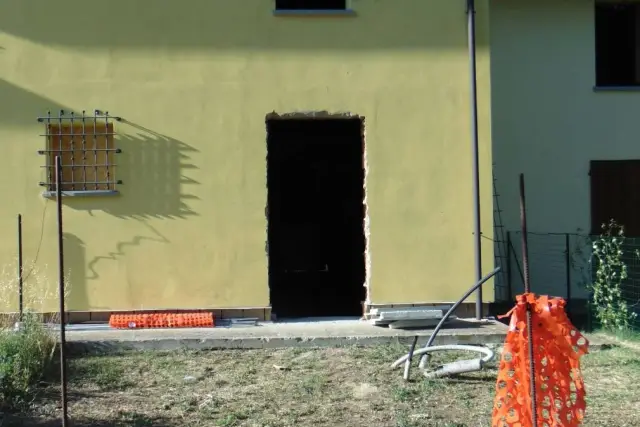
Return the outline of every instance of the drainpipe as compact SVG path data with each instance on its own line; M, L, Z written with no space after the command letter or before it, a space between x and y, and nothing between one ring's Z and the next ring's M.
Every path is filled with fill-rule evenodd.
M478 118L477 87L476 53L475 6L475 0L467 0L468 38L470 77L471 125L472 170L473 188L474 229L475 279L478 281L482 279L481 235L480 222L480 196L479 171ZM482 309L482 287L478 287L476 294L476 307L475 312L477 320L481 320L483 316Z

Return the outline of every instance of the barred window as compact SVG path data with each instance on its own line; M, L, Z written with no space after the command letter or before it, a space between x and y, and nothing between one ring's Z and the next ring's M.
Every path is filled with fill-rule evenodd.
M115 147L114 138L114 122L121 119L117 117L109 116L108 112L102 113L96 110L92 116L87 116L84 111L79 115L72 112L68 115L62 110L56 118L49 113L44 117L39 117L39 121L45 124L46 149L38 152L47 158L44 167L46 171L46 181L39 183L46 188L45 194L56 192L57 178L55 171L55 158L60 156L61 164L61 190L67 195L72 195L117 193L116 186L122 182L115 179L115 154L120 153L120 149Z

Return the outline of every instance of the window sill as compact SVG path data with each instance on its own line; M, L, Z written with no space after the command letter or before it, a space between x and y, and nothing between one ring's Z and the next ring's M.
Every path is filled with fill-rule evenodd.
M292 10L273 10L273 15L276 16L311 16L315 17L328 16L355 16L356 12L352 9L331 9L326 10L322 9L312 10L298 10L294 9Z
M62 191L62 197L91 197L118 196L120 193L116 190L83 190L79 191ZM49 198L56 198L56 191L46 191L42 193L42 197Z
M595 91L593 92L640 92L640 86L594 86L593 90Z

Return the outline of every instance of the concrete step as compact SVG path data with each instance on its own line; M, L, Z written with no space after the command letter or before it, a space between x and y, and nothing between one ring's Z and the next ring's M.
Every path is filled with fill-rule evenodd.
M113 330L106 325L70 325L66 331L67 345L71 353L82 353L87 352L108 354L131 350L148 350L171 351L184 349L197 350L228 349L248 349L302 347L308 348L397 344L409 346L415 336L419 336L418 346L424 345L432 332L432 328L409 330L383 328L374 326L365 321L346 319L347 320L288 322L275 323L267 322L258 322L257 326L236 326L194 329ZM506 337L507 328L504 324L490 320L477 321L466 319L456 319L444 327L437 336L434 345L452 344L483 345L500 349ZM618 344L600 336L588 336L591 351L609 348Z
M416 335L421 337L420 342L425 342L431 334L432 328L407 330L376 327L365 321L348 319L333 321L284 322L278 323L260 322L255 326L235 326L195 329L170 329L116 330L97 325L93 330L87 324L77 328L69 327L66 334L68 345L71 351L107 353L129 350L161 350L170 351L182 349L200 350L237 348L244 349L299 347L333 347L357 345L405 344L409 345ZM468 344L473 345L502 344L506 336L507 327L499 322L488 322L480 324L458 319L442 329L436 339L436 344Z

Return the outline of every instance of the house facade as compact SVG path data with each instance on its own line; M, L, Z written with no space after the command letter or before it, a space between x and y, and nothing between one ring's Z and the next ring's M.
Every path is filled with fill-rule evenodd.
M391 0L350 0L343 10L315 12L278 10L273 0L228 1L222 0L156 1L116 0L105 3L33 0L2 2L0 8L0 142L5 148L5 165L0 170L0 192L7 202L0 204L0 260L8 265L16 259L16 215L22 213L25 290L50 295L37 310L56 311L55 292L58 260L55 191L58 181L63 191L64 260L68 283L67 307L77 319L117 311L190 309L214 309L224 316L306 316L361 314L363 305L455 302L476 279L474 269L470 84L465 1L403 0L402 8ZM492 170L488 0L477 1L477 68L480 171ZM482 172L481 191L484 272L493 269L492 174ZM16 311L17 298L4 297L4 311ZM484 291L485 303L493 300L490 284ZM61 175L54 174L57 157L61 167ZM505 128L499 138L513 137Z
M600 233L601 224L613 219L626 227L627 236L640 236L640 214L635 182L640 176L640 146L635 142L640 123L637 118L640 84L640 10L638 2L525 0L516 2L491 1L492 136L497 191L500 195L503 227L507 230L519 230L518 191L518 174L522 172L526 176L529 239L531 258L531 277L535 292L567 296L567 280L571 285L570 292L573 299L587 298L585 273L590 247L583 235ZM523 288L514 266L514 294ZM519 252L519 236L514 234L516 251Z

